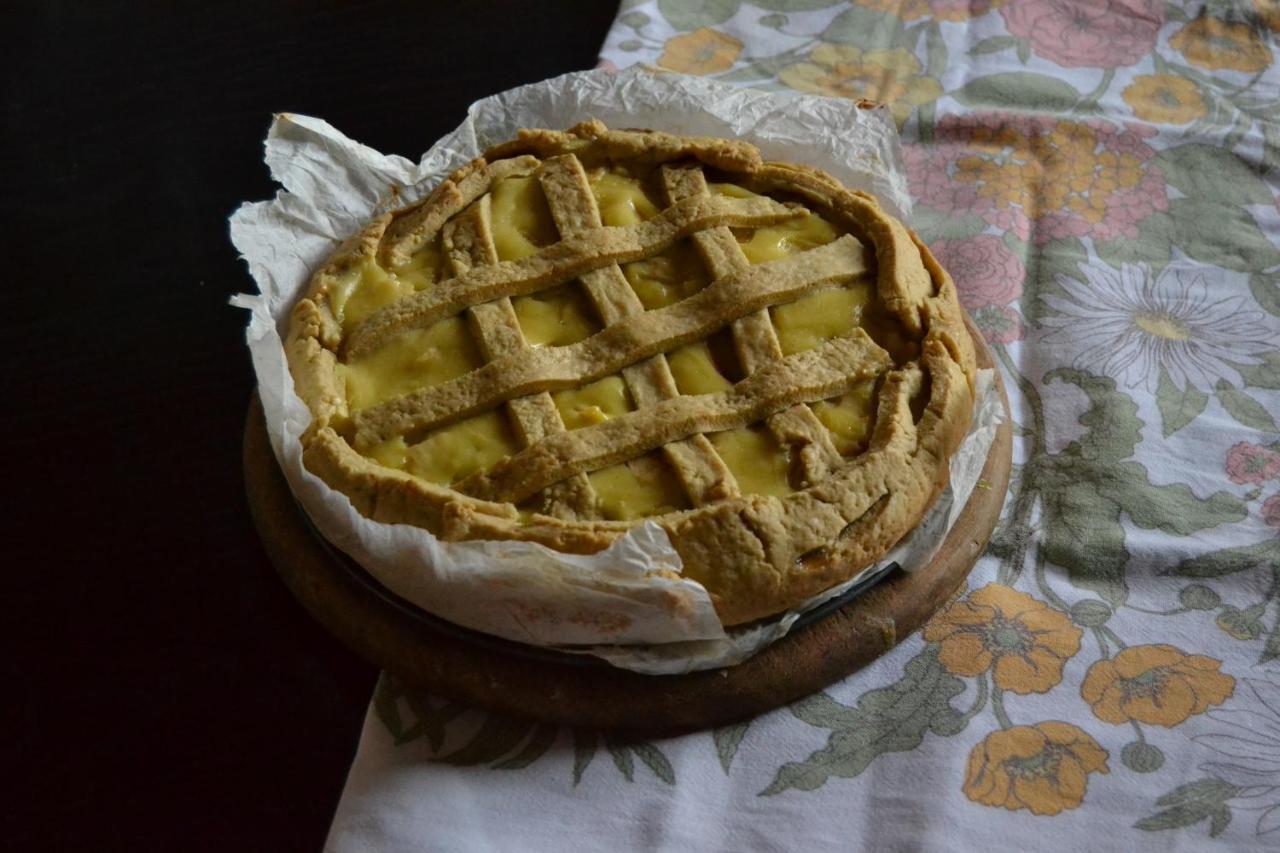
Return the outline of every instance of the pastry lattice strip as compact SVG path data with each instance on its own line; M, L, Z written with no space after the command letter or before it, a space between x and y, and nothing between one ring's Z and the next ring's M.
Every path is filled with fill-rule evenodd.
M678 240L709 227L721 225L756 227L772 225L795 216L794 210L770 199L739 199L709 197L688 199L666 209L656 217L631 226L597 228L558 242L520 260L473 268L464 274L400 300L374 313L353 330L343 349L349 358L374 350L394 334L407 329L426 326L438 320L458 314L475 304L537 292L576 278L595 269L646 258L662 252Z
M499 261L492 233L489 195L483 195L468 212L447 223L443 230L442 243L455 275L463 274L474 266L496 265ZM469 308L470 323L484 358L490 361L503 356L518 355L529 350L510 299L506 297ZM549 394L542 392L511 400L507 405L522 445L526 447L549 435L564 432L564 424ZM539 509L550 516L573 519L588 512L594 504L591 486L585 474L578 473L555 484L542 493Z
M585 171L577 158L571 154L550 158L541 174L541 182L554 220L562 238L568 238L602 227L601 217ZM739 494L735 478L705 436L697 434L663 446L663 453L680 480L691 503L696 506ZM585 273L580 280L606 328L625 318L645 314L645 308L618 265L614 263ZM644 410L680 395L665 356L660 353L622 368L622 376L637 406Z
M798 404L787 410L770 416L766 423L782 447L790 448L798 465L803 486L820 481L841 459L831 440L828 432L806 404ZM739 362L748 376L761 367L784 357L767 308L733 321L732 331ZM713 279L748 269L750 262L727 226L720 226L697 233L692 237ZM664 188L673 203L691 197L709 197L709 192L702 169L664 166L662 172Z
M595 470L636 457L652 449L693 435L748 426L788 407L842 393L891 367L891 359L860 329L855 334L830 340L818 347L768 364L724 392L705 395L677 396L585 428L549 437L454 485L460 491L485 500L517 502L575 472Z
M847 282L865 270L861 244L848 234L824 246L775 261L752 266L716 280L692 296L662 308L623 317L591 337L567 346L535 349L500 357L473 371L443 383L407 394L353 414L356 446L370 447L397 435L417 434L493 408L511 399L539 392L573 388L617 372L625 367L688 342L703 339L725 325L771 305L791 301L818 286Z
M818 480L840 460L825 429L804 403L841 393L890 366L889 356L862 333L783 360L767 308L796 298L821 285L843 283L866 271L861 244L849 235L819 248L752 268L727 226L760 227L796 216L795 211L768 198L739 199L710 196L700 169L663 169L670 205L656 217L630 227L604 227L582 165L572 154L547 160L539 177L562 239L521 261L498 263L489 216L489 195L482 194L468 211L443 227L443 238L455 276L376 313L355 330L347 344L348 355L371 350L401 329L422 326L466 310L487 363L470 373L354 414L356 446L370 446L394 436L418 434L506 404L525 449L455 485L459 491L492 500L518 501L540 493L542 511L571 519L589 511L595 500L585 474L662 446L695 506L737 494L734 478L702 432L740 427L763 419L785 447L796 449L805 484ZM528 348L509 297L548 289L578 278L606 326L599 334L567 347ZM617 264L657 254L684 236L693 236L715 281L694 296L647 313ZM730 322L747 379L723 394L680 399L663 353L687 342L703 339ZM548 391L575 387L620 371L639 409L601 424L567 433ZM822 382L799 383L818 364Z

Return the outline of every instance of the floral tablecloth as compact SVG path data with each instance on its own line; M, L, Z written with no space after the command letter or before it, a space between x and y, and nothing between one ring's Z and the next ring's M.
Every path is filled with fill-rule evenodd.
M901 126L919 230L947 269L1006 373L1016 424L1015 473L1002 524L964 592L914 636L868 669L805 700L747 723L676 739L640 743L490 715L409 691L382 678L329 842L334 850L893 849L1037 848L1050 843L1063 849L1280 849L1280 68L1277 62L1278 1L1166 3L1155 0L661 0L625 3L601 53L605 67L642 63L749 86L887 101Z

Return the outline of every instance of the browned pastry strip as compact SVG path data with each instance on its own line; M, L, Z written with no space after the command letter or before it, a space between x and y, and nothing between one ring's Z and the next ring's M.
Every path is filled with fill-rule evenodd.
M476 266L498 264L498 259L491 227L490 197L486 194L469 211L446 224L443 231L443 247L457 276ZM485 359L489 361L529 350L509 297L469 308L470 321ZM564 424L549 394L544 392L511 400L507 405L522 445L529 446L546 436L564 431ZM586 476L579 473L558 483L539 495L538 510L558 518L575 519L594 505L593 491Z
M553 217L562 237L570 237L602 227L599 210L587 176L579 160L570 154L549 159L540 179ZM663 454L675 471L692 505L697 506L739 494L735 478L705 436L695 435L663 446ZM644 313L644 306L617 264L613 264L582 275L582 283L606 327L626 317ZM622 369L622 376L638 407L642 409L679 394L665 356L660 354Z
M783 259L761 264L715 281L696 294L667 307L624 318L587 339L569 346L537 349L497 359L472 372L436 386L407 394L353 414L356 447L369 447L395 436L408 434L443 425L496 406L514 397L577 386L616 372L643 359L707 335L733 320L768 306L792 300L818 286L853 280L864 267L861 243L848 234L827 245Z
M532 174L541 165L535 157L525 156L494 162L486 162L482 159L475 160L443 181L423 202L395 215L386 230L378 250L378 259L388 266L394 267L405 263L414 252L421 248L435 236L449 219L487 192L495 181L508 177Z
M831 441L829 433L807 405L801 404L769 417L767 425L782 446L789 448L799 470L799 481L804 485L820 481L834 467L840 464L841 458ZM734 321L732 328L735 348L744 372L749 375L762 366L782 358L782 351L767 308ZM729 228L722 226L697 233L693 239L714 279L749 268L749 262ZM662 174L665 189L671 202L690 197L709 195L705 177L700 169L663 167Z
M681 559L683 576L705 585L725 625L740 624L778 613L877 560L916 523L947 479L947 461L970 422L975 359L953 283L914 234L870 198L805 165L763 162L755 148L740 141L690 138L644 131L614 131L591 121L566 131L531 130L453 173L421 203L377 217L319 268L292 315L286 351L296 388L314 416L303 437L305 465L372 519L423 526L446 539L508 539L536 542L565 553L590 553L607 547L644 518L665 528ZM841 373L851 383L867 371L885 371L873 404L851 398L823 411L824 428L817 433L807 404L812 375L786 380L778 339L785 318L796 345L807 346L845 326L808 310L763 312L817 288L855 283L869 333L882 348ZM668 457L700 439L703 430L735 426L761 416L769 430L715 435L715 446L734 463L740 494L710 500L715 477L683 484L693 506L670 494L681 484L634 463L613 474L583 472L662 443ZM569 346L528 349L508 298L580 280L606 329ZM674 397L674 379L658 357L730 325L745 378L729 392ZM501 407L510 414L519 441L490 435L488 425L452 431L441 446L493 467L460 483L442 483L400 461L400 436L411 444L433 428ZM783 261L749 267L728 226L758 229L801 214L797 202L849 236ZM419 339L397 333L465 312L472 334L460 339L456 323L441 329L445 339L478 349L485 362L464 376L358 411L352 404L439 372L433 350L410 351ZM637 410L567 434L544 392L572 388L621 372ZM668 209L633 227L600 228L597 203L583 192L579 164L615 176L595 189L612 204L640 203L656 165L667 173ZM515 208L505 223L541 249L520 260L494 264L489 193ZM640 314L637 295L615 264L645 261L659 287L682 301ZM845 460L824 443L841 429L873 426L865 452ZM686 253L665 250L691 237L713 282L695 295ZM590 502L549 500L576 479L599 487ZM742 392L772 376L767 405L743 414ZM765 199L706 193L707 179L770 197ZM696 379L704 354L722 368L717 338L688 365ZM539 179L555 221L529 196L531 175ZM814 360L854 339L851 335L797 355ZM523 177L516 194L495 187L509 177ZM482 501L459 489L464 485L502 500ZM577 336L582 317L561 314ZM528 493L538 500L518 508L510 501ZM790 463L792 477L780 486L776 477ZM697 468L675 462L681 478ZM834 396L840 385L810 390ZM451 361L479 363L471 352ZM561 457L577 462L553 471Z
M693 198L671 207L655 217L633 226L599 228L558 242L522 259L473 269L466 274L400 300L374 313L353 330L344 347L348 357L356 357L381 345L387 337L405 329L420 326L460 313L470 305L545 290L600 267L637 260L666 249L676 240L708 227L719 225L754 227L774 224L797 215L792 208L768 199L731 199Z
M727 391L708 395L680 396L571 432L551 436L454 485L456 489L481 499L517 502L571 473L596 470L634 458L656 447L697 433L716 432L746 426L792 405L842 393L891 366L891 358L859 328L847 337L835 338L814 349L795 354L759 369Z
M514 140L489 148L483 156L490 161L532 153L544 158L568 152L596 160L629 160L654 163L693 159L713 167L734 171L749 171L760 167L761 159L757 149L748 143L711 137L687 137L650 130L611 130L598 120L589 120L564 131L544 129L521 129Z

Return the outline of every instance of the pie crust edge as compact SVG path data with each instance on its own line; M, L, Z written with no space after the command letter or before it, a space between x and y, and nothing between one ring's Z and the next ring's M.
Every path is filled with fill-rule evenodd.
M325 295L341 272L371 256L386 260L409 254L490 187L505 168L532 156L543 160L592 145L616 158L664 162L693 159L752 189L780 189L848 225L874 250L877 291L886 307L921 340L920 365L888 370L877 398L875 427L869 448L821 481L784 498L750 494L650 519L664 527L683 562L683 575L703 583L727 627L775 615L848 578L881 557L916 524L947 482L949 459L968 430L973 406L974 352L953 282L915 233L882 210L872 196L847 189L821 170L787 163L764 163L754 147L739 141L677 136L658 132L609 130L596 121L563 131L529 130L455 171L422 201L374 219L318 268L290 317L285 350L297 391L314 418L301 437L304 465L331 487L346 494L359 513L375 521L422 526L446 540L484 539L533 541L566 553L592 553L607 547L636 523L598 520L568 520L541 515L522 521L512 504L479 500L380 464L356 452L339 431L347 419L345 392L335 370L343 333ZM929 400L918 422L913 421L910 400L925 387Z

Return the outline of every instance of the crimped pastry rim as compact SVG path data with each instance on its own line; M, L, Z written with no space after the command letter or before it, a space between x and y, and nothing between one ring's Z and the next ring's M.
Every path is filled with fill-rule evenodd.
M540 516L525 522L510 503L480 500L380 465L356 452L333 426L343 416L344 394L332 368L343 339L325 295L337 272L366 257L386 258L429 237L490 184L483 180L519 158L549 159L588 145L601 146L617 156L697 161L725 173L742 186L798 196L821 213L851 226L873 249L879 296L907 327L919 329L920 363L888 371L879 396L880 415L872 447L822 480L782 499L747 494L651 519L665 528L684 563L684 574L704 584L724 625L739 624L778 613L851 576L879 558L915 525L947 480L947 461L969 427L975 359L953 284L913 232L881 210L872 197L846 189L820 170L784 163L764 163L755 148L745 143L638 131L610 131L598 123L585 123L566 132L528 131L454 172L421 202L375 219L318 268L292 313L285 347L297 390L314 417L302 438L304 464L330 486L346 494L362 514L377 521L414 524L446 539L510 539L532 541L566 552L589 553L605 547L639 522L583 521ZM910 419L909 396L926 381L930 398L918 425ZM818 532L809 531L819 517Z

